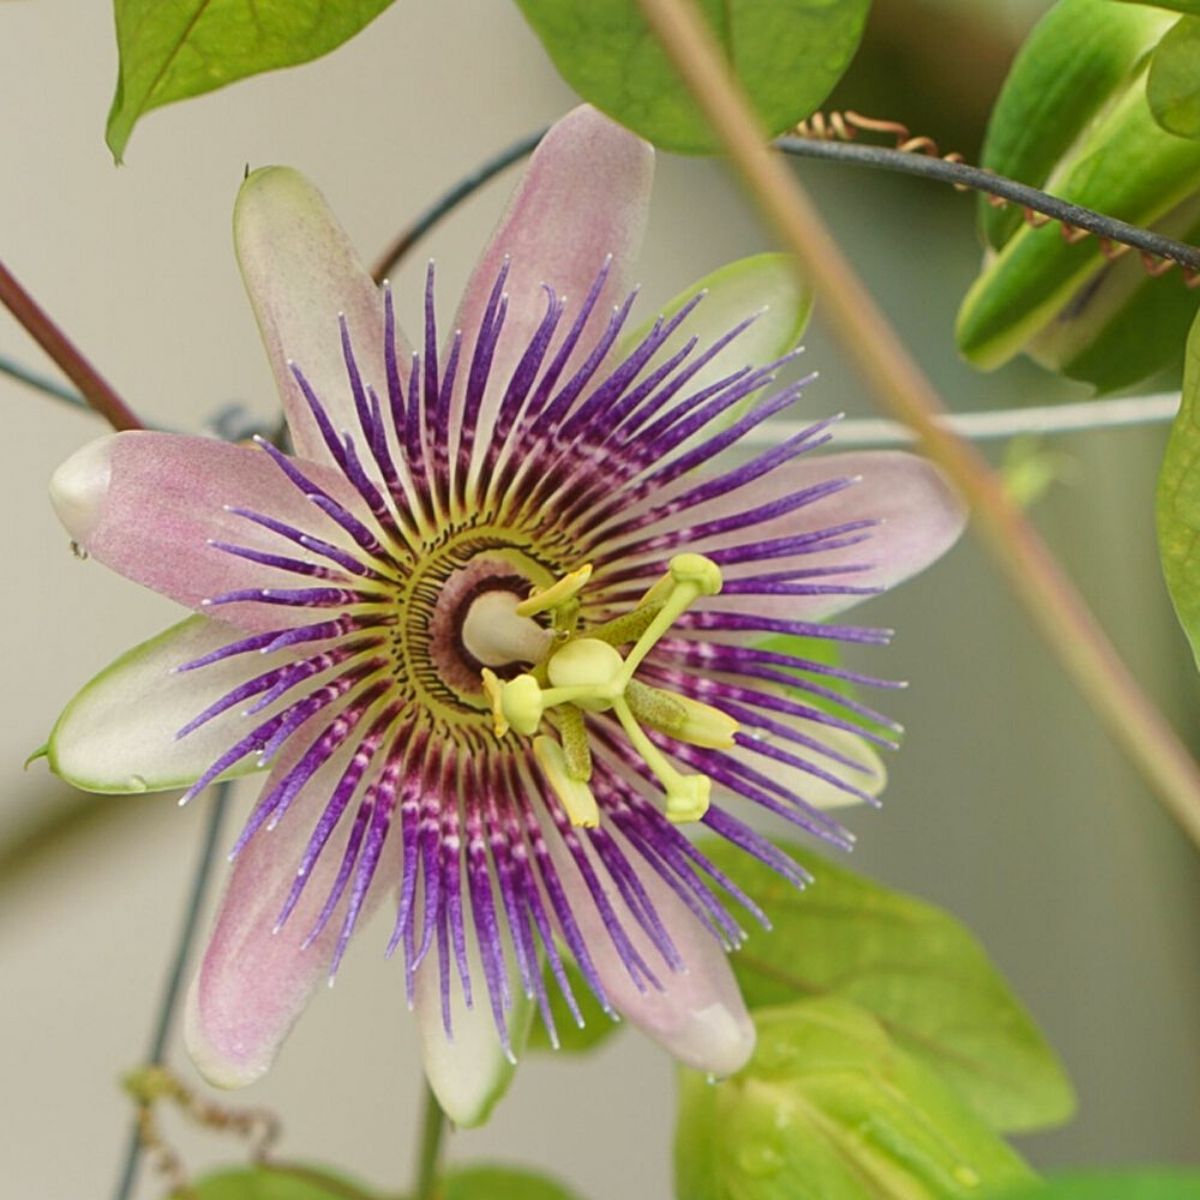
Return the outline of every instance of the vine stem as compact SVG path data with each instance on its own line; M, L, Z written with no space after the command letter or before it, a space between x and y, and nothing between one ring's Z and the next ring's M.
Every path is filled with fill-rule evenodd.
M426 1081L423 1092L421 1122L419 1137L417 1168L413 1196L413 1200L435 1200L441 1168L441 1159L447 1124L446 1116L432 1090Z
M1035 624L1091 706L1193 843L1200 848L1200 769L1128 671L1069 579L977 450L945 427L941 400L842 253L814 205L777 152L773 152L742 89L728 69L713 36L691 0L637 0L652 30L725 148L733 165L781 242L795 257L796 270L814 285L824 304L825 312L881 406L913 430L922 448L964 494L971 508L976 527Z
M88 404L106 419L118 431L142 429L143 424L83 354L21 285L4 264L0 261L0 299L17 320L77 387Z
M201 849L193 875L190 891L171 964L158 1008L147 1056L148 1064L162 1065L182 992L183 983L211 880L225 818L229 805L230 783L224 782L215 786ZM128 1200L135 1183L143 1149L139 1126L135 1119L130 1133L116 1188L113 1194L114 1200Z

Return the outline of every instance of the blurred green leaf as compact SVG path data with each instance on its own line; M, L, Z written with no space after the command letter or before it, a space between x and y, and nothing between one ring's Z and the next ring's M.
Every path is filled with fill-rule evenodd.
M1199 318L1189 333L1180 409L1173 423L1159 477L1156 502L1156 517L1160 557L1168 590L1177 615L1191 646L1195 660L1200 668L1200 322Z
M706 121L648 28L635 0L516 0L564 79L585 99L662 148L685 153L713 153L718 145ZM820 107L850 62L858 46L870 0L698 0L701 8L769 133L779 134Z
M442 1179L439 1200L578 1200L577 1194L546 1175L512 1167L497 1165L471 1165L450 1170Z
M1126 0L1127 3L1143 6L1149 6L1183 13L1200 14L1200 0Z
M784 1197L818 1197L822 1200L922 1200L973 1197L1034 1178L1023 1162L934 1072L899 1048L876 1019L859 1007L834 999L811 999L790 1006L756 1011L757 1047L751 1062L733 1078L714 1085L695 1072L681 1072L681 1099L675 1146L676 1195L682 1200L780 1200Z
M1026 224L1014 234L976 280L960 308L956 330L960 351L977 366L987 370L1002 364L1042 333L1061 312L1086 301L1089 288L1108 266L1095 237L1068 244L1056 222L1035 229ZM1154 120L1141 82L1130 87L1091 128L1051 182L1050 189L1061 198L1135 224L1151 225L1193 196L1200 181L1200 144L1165 132Z
M578 1026L548 966L544 970L549 1005L559 1039L558 1049L571 1053L581 1053L591 1050L623 1027L603 1010L575 962L566 953L562 953L567 978L584 1022L582 1027ZM535 1019L531 1024L527 1047L536 1050L549 1050L553 1048L542 1021Z
M1128 85L1139 63L1169 27L1171 19L1162 13L1100 0L1059 0L1036 25L1017 54L990 118L980 164L988 169L1038 188L1046 184L1063 158L1106 104ZM987 244L998 250L1023 223L1019 207L996 208L980 198L980 222Z
M1149 276L1138 254L1133 251L1108 264L1026 347L1031 356L1045 367L1074 380L1090 384L1102 395L1122 390L1161 374L1177 379L1182 371L1187 334L1200 306L1200 293L1187 287L1181 272L1173 270L1160 277ZM1200 197L1193 197L1156 225L1160 232L1190 244L1200 237Z
M369 1191L339 1174L331 1174L324 1169L296 1164L272 1163L219 1170L195 1182L192 1187L195 1200L382 1200L378 1193Z
M1058 1060L972 935L956 919L921 901L883 887L793 845L778 843L817 879L805 894L727 843L705 839L700 847L766 911L775 926L771 932L752 930L744 947L730 957L746 1001L753 1008L785 1004L811 995L835 997L858 1004L878 1018L897 1045L948 1080L981 1118L1000 1130L1019 1131L1060 1123L1072 1113L1075 1098Z
M310 61L338 47L389 6L392 0L113 0L120 63L117 86L108 119L106 139L115 158L120 161L135 123L151 109L213 90L250 75Z
M1200 1200L1200 1172L1163 1168L1145 1168L1067 1175L1004 1194L1001 1200Z
M1160 125L1169 132L1193 139L1200 139L1200 17L1183 16L1163 38L1152 60L1147 88L1149 104Z

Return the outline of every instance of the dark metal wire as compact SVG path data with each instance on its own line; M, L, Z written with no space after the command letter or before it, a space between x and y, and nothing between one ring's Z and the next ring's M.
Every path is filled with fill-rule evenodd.
M372 275L376 283L381 283L398 264L414 244L418 241L464 200L495 176L532 152L548 131L548 126L521 139L490 159L464 178L430 206L388 246L372 268Z
M159 1005L146 1061L155 1064L162 1064L178 1006L188 965L210 883L232 785L224 781L213 788L212 803L175 950ZM114 1200L129 1200L137 1175L143 1148L136 1120L131 1130L117 1185L113 1195Z
M1101 238L1127 245L1162 259L1168 259L1191 271L1200 271L1200 249L1066 201L984 169L918 152L853 143L825 141L813 138L785 137L775 143L787 155L834 161L928 178L1000 197L1024 208L1029 208L1066 225L1086 230Z

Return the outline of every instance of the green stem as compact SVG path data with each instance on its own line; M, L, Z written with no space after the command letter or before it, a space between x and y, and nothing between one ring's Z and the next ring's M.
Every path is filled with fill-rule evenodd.
M706 23L690 0L637 0L653 32L726 149L731 162L782 245L793 254L796 272L814 284L825 314L881 406L914 430L924 451L958 487L971 507L977 531L1063 668L1188 837L1200 848L1200 772L1187 749L1138 685L1063 570L979 452L941 424L945 406L841 251L818 211L780 155L771 148L747 97L728 67Z
M74 344L22 286L4 265L0 262L0 300L33 338L76 386L89 406L106 418L116 431L143 429L143 424Z
M204 838L192 880L190 892L167 980L160 1001L146 1061L152 1064L162 1064L168 1040L182 993L183 983L212 876L230 795L231 784L223 781L214 787ZM132 1193L143 1149L139 1128L136 1120L132 1127L113 1200L127 1200Z
M428 1083L424 1086L416 1179L412 1200L434 1200L438 1193L442 1154L447 1126L446 1116Z

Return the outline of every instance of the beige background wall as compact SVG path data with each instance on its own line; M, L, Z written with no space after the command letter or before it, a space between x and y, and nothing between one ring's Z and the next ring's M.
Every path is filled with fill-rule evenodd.
M245 164L292 163L317 180L368 257L436 194L492 151L565 110L573 101L507 3L400 0L365 37L303 71L273 75L151 116L133 137L125 168L112 167L101 134L116 63L107 4L33 0L0 6L0 255L147 418L187 428L231 398L271 412L271 386L229 248L229 211ZM871 666L914 683L895 709L911 730L882 815L860 815L860 867L949 905L977 929L1067 1055L1085 1100L1074 1126L1028 1146L1041 1162L1195 1157L1200 1142L1194 861L1062 682L974 547L964 548L939 572L875 606L874 620L901 628L897 648ZM27 1200L83 1200L108 1194L129 1116L113 1080L141 1055L205 814L159 801L95 801L119 812L97 836L77 840L44 871L6 881L0 907L0 1193ZM41 765L19 769L77 685L121 650L173 619L172 605L72 556L43 496L49 471L99 429L97 422L0 378L4 676L0 691L0 834L66 798ZM394 1186L407 1178L419 1070L399 972L381 959L382 930L361 934L333 994L319 996L270 1077L244 1097L283 1112L285 1154L356 1165L367 1179ZM666 1196L672 1107L671 1067L647 1042L626 1034L591 1060L530 1061L489 1128L454 1139L453 1156L523 1159L564 1175L594 1200ZM1157 581L1148 504L1161 432L1078 439L1066 448L1080 461L1074 487L1060 490L1038 513L1142 673L1194 730L1195 682ZM953 197L812 169L811 176L881 294L957 405L1043 397L1049 387L1030 370L980 382L952 357L948 323L976 256L966 208ZM648 296L661 298L720 263L768 244L716 166L675 160L663 162L642 274ZM442 303L449 307L507 191L505 184L473 199L394 281L410 319L425 254L438 258ZM856 386L819 326L809 340L809 364L823 369L813 411L864 408ZM39 363L21 330L0 316L0 352ZM211 1139L186 1139L195 1165L231 1149Z

